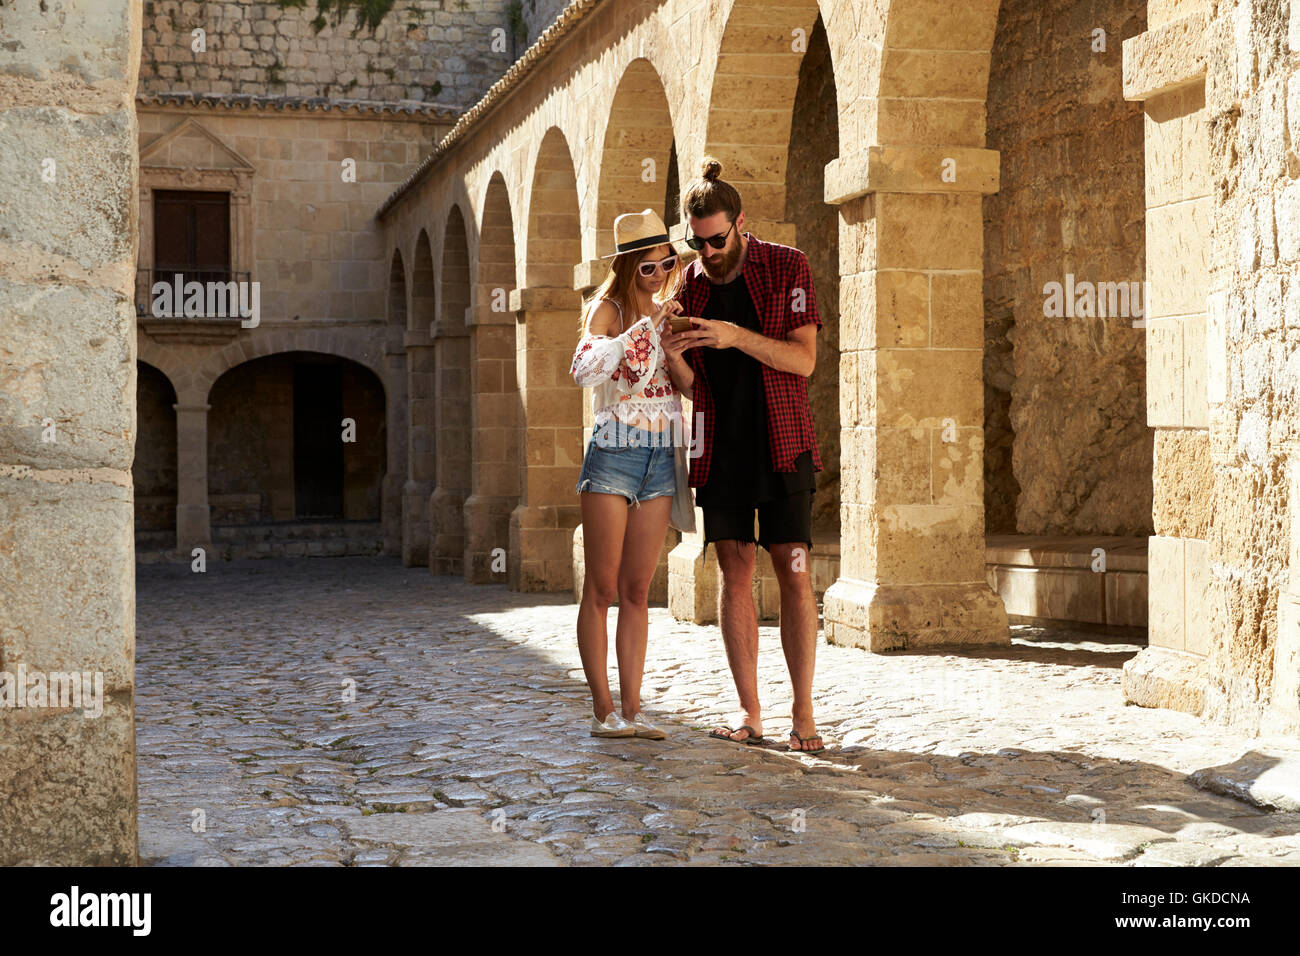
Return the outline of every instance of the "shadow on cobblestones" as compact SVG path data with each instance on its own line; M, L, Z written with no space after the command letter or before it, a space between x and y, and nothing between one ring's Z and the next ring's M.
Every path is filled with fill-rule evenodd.
M734 696L716 628L675 622L664 609L652 609L646 712L670 732L668 741L601 741L587 736L588 700L573 635L577 609L568 595L521 594L409 569L388 558L220 562L195 575L184 565L139 568L137 693L142 857L162 865L294 865L807 863L905 865L1293 863L1300 859L1300 816L1265 812L1190 786L1188 771L1239 756L1243 740L1205 730L1188 716L1123 707L1114 660L1137 649L1083 635L1027 633L1010 647L879 655L820 645L817 712L831 748L822 759L709 740L706 727L727 715ZM788 690L775 627L763 627L760 675L769 738L788 727Z

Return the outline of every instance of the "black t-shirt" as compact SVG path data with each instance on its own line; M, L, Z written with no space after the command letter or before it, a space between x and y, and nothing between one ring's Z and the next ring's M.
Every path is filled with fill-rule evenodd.
M801 491L816 489L811 452L806 450L795 458L795 471L781 474L773 470L760 362L737 347L720 349L704 346L703 364L715 407L712 454L708 484L696 489L696 503L702 507L719 508L752 507L758 503L780 499ZM727 321L762 334L760 320L742 274L727 284L711 284L702 318Z

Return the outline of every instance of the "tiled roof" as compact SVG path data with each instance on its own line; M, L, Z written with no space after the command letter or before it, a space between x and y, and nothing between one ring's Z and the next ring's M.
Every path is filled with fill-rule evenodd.
M538 66L540 62L568 36L603 0L572 0L561 12L556 19L474 106L464 112L451 130L413 172L384 202L376 212L376 217L381 218L401 199L403 195L417 184L449 149L465 136L474 125L485 117Z

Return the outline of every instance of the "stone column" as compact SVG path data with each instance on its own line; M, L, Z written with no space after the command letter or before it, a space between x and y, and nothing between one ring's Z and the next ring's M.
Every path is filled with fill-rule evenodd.
M471 420L469 395L470 377L470 336L464 321L451 324L440 319L434 326L436 376L434 416L437 433L436 485L429 502L430 541L429 568L433 574L462 574L465 548L464 505L469 494L471 447L470 432Z
M471 494L464 504L465 548L463 558L464 577L468 583L506 582L510 545L510 517L520 498L520 476L521 404L516 377L516 316L505 308L509 303L491 289L480 287L477 314L470 314L470 415L472 424ZM494 311L494 301L501 301L502 309Z
M402 552L402 529L403 491L408 472L408 456L409 428L408 424L406 356L399 333L395 341L389 341L386 353L388 373L386 391L386 408L387 462L382 487L381 512L385 555L400 556Z
M982 196L998 189L998 153L982 149L931 147L870 147L867 152L840 158L826 166L826 200L841 206L840 249L864 251L857 265L845 254L841 282L841 574L824 596L824 619L828 641L879 651L958 643L1009 643L1009 628L1003 603L986 581L983 488L983 247Z
M512 290L509 307L516 315L516 373L522 405L522 450L521 501L510 516L509 584L513 591L561 591L573 588L572 534L581 517L575 488L582 461L582 392L567 375L573 354L581 296L573 290L548 286Z
M6 202L0 239L0 469L0 670L7 674L0 724L0 865L102 866L137 865L137 810L134 720L134 573L132 464L136 423L136 324L133 304L138 222L138 133L133 103L139 66L140 4L131 0L102 0L92 9L60 3L0 4L0 173Z
M1209 241L1214 212L1205 90L1207 22L1203 12L1171 20L1171 10L1153 7L1146 32L1124 42L1124 98L1145 103L1147 301L1144 320L1147 340L1147 423L1154 428L1153 518L1155 534L1148 539L1148 647L1124 665L1123 688L1127 700L1200 714L1203 706L1210 633L1212 587L1208 540L1213 497L1213 442L1210 425L1226 394L1225 296L1209 296ZM1207 313L1218 330L1218 375L1207 361ZM1190 14L1193 4L1182 4L1177 12Z
M433 341L427 331L408 331L404 338L408 376L408 462L407 479L403 488L403 514L402 559L405 566L426 566L429 561L429 529L428 506L435 484L436 473L435 466L434 388L435 356Z
M195 547L211 550L210 510L208 496L208 423L207 414L211 406L207 404L195 405L175 404L177 435L177 494L176 539L178 552L188 556Z

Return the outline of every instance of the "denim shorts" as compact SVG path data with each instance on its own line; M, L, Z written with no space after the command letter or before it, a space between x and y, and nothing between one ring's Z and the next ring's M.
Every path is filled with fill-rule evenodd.
M586 449L576 491L623 495L633 505L652 498L675 495L676 489L675 453L672 443L672 428L657 432L611 422L608 427L597 428Z

